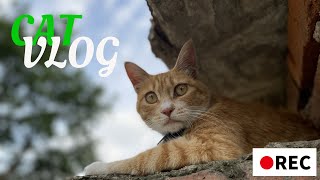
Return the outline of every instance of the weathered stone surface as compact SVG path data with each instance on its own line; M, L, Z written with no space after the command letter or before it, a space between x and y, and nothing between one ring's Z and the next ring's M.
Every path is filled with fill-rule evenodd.
M169 67L173 67L179 51L183 44L191 37L194 41L202 74L208 77L202 79L207 81L213 92L230 97L246 101L263 101L275 105L282 104L284 100L285 79L286 75L285 60L287 49L287 1L262 0L207 0L195 1L147 0L151 12L153 17L153 25L149 37L153 52L165 62Z
M247 155L237 160L227 161L214 161L206 164L194 165L188 166L178 170L174 170L167 172L163 172L151 175L145 176L116 175L87 176L81 176L70 178L70 180L134 180L141 180L158 179L162 180L166 179L170 180L201 179L255 179L258 177L252 177L252 155ZM317 148L318 168L317 174L320 175L320 139L313 141L303 141L295 142L281 143L275 142L268 145L265 147L272 148L270 147L279 148ZM262 179L320 179L319 177L303 177L265 177Z
M313 38L319 43L320 43L320 21L318 21L315 26L315 30L313 34Z

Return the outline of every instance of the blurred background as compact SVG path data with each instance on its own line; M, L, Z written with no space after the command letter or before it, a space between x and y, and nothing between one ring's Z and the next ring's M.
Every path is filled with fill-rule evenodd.
M131 61L136 63L152 74L166 71L168 69L161 60L155 58L153 54L148 40L148 36L151 25L151 15L145 1L109 0L105 1L93 0L57 0L53 1L45 0L0 0L0 179L62 179L67 176L80 174L85 166L94 161L104 161L109 162L127 158L156 145L161 136L146 127L136 112L136 95L129 80L126 75L123 65L125 61ZM120 47L112 47L110 43L105 46L105 58L110 59L115 51L119 52L114 72L108 78L101 78L97 73L102 67L94 57L89 65L82 69L76 69L72 67L61 69L54 67L46 68L43 63L48 59L50 51L48 46L41 61L34 68L28 69L23 64L24 47L15 46L11 39L11 29L14 19L24 13L31 14L35 19L35 25L22 24L21 33L25 35L33 34L41 22L41 15L48 14L53 14L55 18L55 28L56 34L63 35L66 22L58 18L60 14L83 14L83 19L75 21L72 40L78 37L86 36L92 39L96 48L99 42L107 36L113 36L118 38L120 42ZM56 61L67 59L69 47L60 47ZM85 45L80 43L78 48L77 59L79 63L83 61L85 53L84 49ZM34 60L40 49L34 49Z

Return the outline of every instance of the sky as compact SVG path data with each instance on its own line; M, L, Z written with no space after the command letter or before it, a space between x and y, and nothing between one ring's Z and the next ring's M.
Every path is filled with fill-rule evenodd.
M96 48L103 38L110 36L118 38L120 42L119 47L113 47L109 44L106 45L104 54L106 59L110 59L115 51L119 52L115 68L112 74L105 78L100 77L98 72L102 67L94 57L88 66L83 69L88 77L88 78L104 88L106 93L104 97L105 101L112 104L112 110L108 113L104 111L95 123L89 125L92 130L92 135L97 142L96 152L98 160L108 162L128 158L133 156L145 150L155 146L161 138L161 135L151 130L145 125L136 111L136 94L125 72L124 65L124 61L130 61L135 63L142 67L150 74L155 74L167 71L165 64L152 53L148 37L151 25L151 15L145 0L107 0L103 1L99 0L49 0L17 0L30 6L28 13L34 16L36 21L40 21L43 14L82 14L84 18L75 21L74 34L71 39L83 36L86 36L92 39ZM0 0L0 7L6 9L11 0ZM84 61L79 57L79 62Z

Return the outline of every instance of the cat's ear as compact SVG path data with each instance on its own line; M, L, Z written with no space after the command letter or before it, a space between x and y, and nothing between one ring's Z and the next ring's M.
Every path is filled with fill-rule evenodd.
M194 78L196 78L198 73L198 69L196 60L196 56L195 51L192 40L190 39L184 44L180 51L179 55L177 59L176 66L175 64L174 70L181 71L185 72L188 75Z
M129 62L125 62L125 68L128 76L133 85L136 92L138 92L140 86L142 82L148 78L149 76L149 74L137 65L133 63Z

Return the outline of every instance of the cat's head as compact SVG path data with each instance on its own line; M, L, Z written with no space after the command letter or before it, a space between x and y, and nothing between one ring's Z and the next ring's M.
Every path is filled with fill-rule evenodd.
M132 83L137 93L137 111L148 126L153 129L163 134L175 132L188 127L196 120L197 116L208 109L210 102L210 92L207 86L205 85L197 79L198 75L198 67L197 67L195 51L191 40L190 40L184 44L179 54L175 67L169 71L165 73L154 75L149 74L134 63L126 62L125 66L128 76Z

